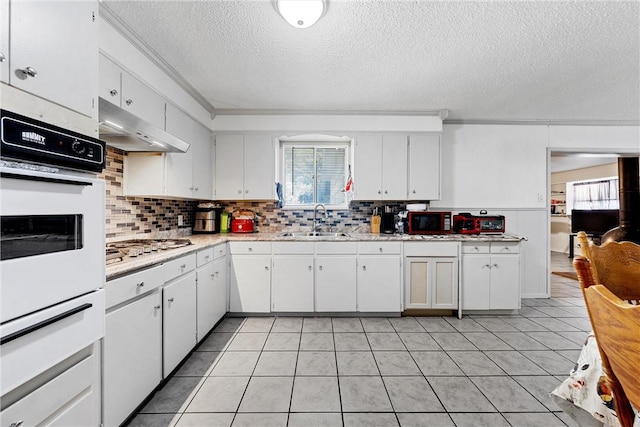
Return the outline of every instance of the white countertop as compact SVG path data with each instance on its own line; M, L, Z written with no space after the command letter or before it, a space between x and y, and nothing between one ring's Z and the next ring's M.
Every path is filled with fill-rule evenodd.
M523 237L505 234L494 235L490 234L474 235L454 234L432 235L384 234L360 233L350 233L346 236L335 237L331 236L282 236L282 233L250 233L244 234L231 233L227 234L196 234L184 237L191 241L192 245L174 249L147 254L134 258L127 258L123 261L111 264L106 266L106 280L108 280L177 258L217 244L225 243L229 241L312 241L414 241L435 242L516 242L524 239Z

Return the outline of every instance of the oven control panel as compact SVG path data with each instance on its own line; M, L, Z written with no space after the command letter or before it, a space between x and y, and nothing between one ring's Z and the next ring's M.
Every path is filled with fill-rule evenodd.
M1 153L3 157L19 160L96 172L100 172L105 168L106 154L106 147L103 141L14 113L4 110L0 110L0 129Z

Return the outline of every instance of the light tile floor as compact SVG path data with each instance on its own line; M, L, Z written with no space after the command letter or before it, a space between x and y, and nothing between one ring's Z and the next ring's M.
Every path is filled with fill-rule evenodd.
M168 382L159 390L131 422L131 426L510 426L572 426L577 425L553 403L548 395L568 374L577 358L590 326L578 282L552 274L550 299L524 299L518 315L466 316L461 320L451 317L351 318L252 317L224 319ZM570 260L565 254L553 253L551 260L551 271L572 271Z

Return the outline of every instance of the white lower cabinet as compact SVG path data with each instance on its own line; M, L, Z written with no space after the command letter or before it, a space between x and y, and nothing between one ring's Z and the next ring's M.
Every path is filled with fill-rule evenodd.
M329 256L320 255L316 257L315 303L315 312L355 312L357 307L356 294L356 258L355 250L353 255L347 255L349 254Z
M230 312L263 313L270 313L271 291L271 242L229 242L229 249L231 256L231 266L229 282L229 288Z
M520 267L519 242L478 242L476 243L463 243L462 248L462 308L468 310L511 309L520 309Z
M228 263L226 255L226 244L214 246L197 253L198 263L198 269L196 270L197 290L197 341L200 342L226 313L228 302Z
M162 380L162 292L158 290L106 314L106 326L104 342L103 378L104 386L104 426L119 426Z
M442 242L433 243L429 242L407 242L404 247L405 251L404 279L405 287L405 309L458 309L458 243Z
M276 312L312 312L314 309L314 259L313 255L308 256L282 255L275 255L272 260L271 293L271 311Z
M356 278L357 288L357 312L397 312L402 311L401 296L401 277L402 265L400 256L401 248L401 242L363 242L358 244L357 274Z
M166 285L163 289L163 377L166 378L175 368L197 343L196 338L196 273L192 271Z

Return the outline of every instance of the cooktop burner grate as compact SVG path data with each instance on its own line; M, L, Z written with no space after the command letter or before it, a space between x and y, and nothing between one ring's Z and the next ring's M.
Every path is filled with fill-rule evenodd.
M188 239L133 239L118 242L108 243L106 247L107 255L107 264L123 261L125 257L136 257L155 252L179 248L191 245L193 243Z

